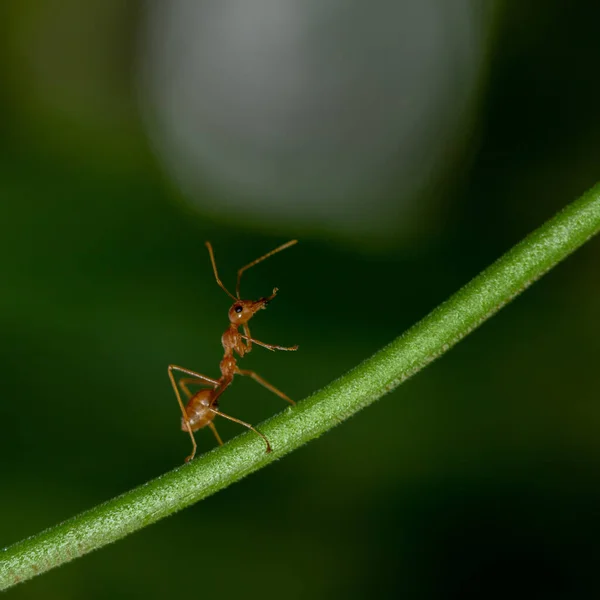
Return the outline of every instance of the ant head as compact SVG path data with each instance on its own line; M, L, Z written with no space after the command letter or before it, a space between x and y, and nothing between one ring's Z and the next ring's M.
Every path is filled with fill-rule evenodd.
M257 311L265 308L271 300L275 297L278 290L275 288L271 296L260 299L256 301L246 300L236 300L229 310L228 317L231 323L237 325L242 325L247 323L254 315Z

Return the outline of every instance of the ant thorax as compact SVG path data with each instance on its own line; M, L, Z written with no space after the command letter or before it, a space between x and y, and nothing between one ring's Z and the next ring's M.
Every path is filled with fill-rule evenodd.
M238 331L236 326L232 324L223 334L221 340L226 356L228 355L232 355L234 351L238 353L240 357L243 357L246 351L246 347L240 334Z

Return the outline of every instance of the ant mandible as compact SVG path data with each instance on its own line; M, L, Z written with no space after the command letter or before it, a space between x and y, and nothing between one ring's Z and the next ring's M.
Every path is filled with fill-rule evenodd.
M274 288L271 295L255 301L240 299L240 282L242 274L247 270L275 254L296 244L298 240L292 240L267 253L238 270L235 296L229 292L219 278L211 242L205 242L210 256L216 282L234 301L228 313L230 324L222 336L221 340L224 351L224 356L220 363L221 378L214 379L176 365L169 365L168 373L180 407L182 412L181 429L189 432L193 446L192 453L185 459L186 463L194 458L197 447L193 432L208 425L221 446L223 443L213 422L216 415L220 416L244 426L258 434L266 442L266 453L271 452L271 446L268 439L250 424L219 411L218 401L221 395L233 381L234 375L242 375L250 377L292 405L296 403L252 370L239 369L234 353L238 354L240 358L251 351L253 343L273 351L277 350L296 351L299 346L285 347L264 343L251 337L248 321L260 310L265 309L270 301L276 296L278 289ZM188 385L199 385L209 387L193 394L189 389ZM190 376L175 381L174 370ZM181 388L188 400L187 406L183 404L180 393ZM239 327L243 328L243 335L239 331Z

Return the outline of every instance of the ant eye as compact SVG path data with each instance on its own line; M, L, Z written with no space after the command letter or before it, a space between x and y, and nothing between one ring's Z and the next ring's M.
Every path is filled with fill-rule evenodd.
M243 309L242 306L238 305L234 307L234 309L236 313L241 313Z

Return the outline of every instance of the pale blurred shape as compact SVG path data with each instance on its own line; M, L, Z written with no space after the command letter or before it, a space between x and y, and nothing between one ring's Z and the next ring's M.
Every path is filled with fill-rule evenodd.
M471 0L381 0L372 4L357 0L156 0L149 5L143 60L142 93L152 139L168 171L188 196L208 212L294 229L312 227L326 232L356 235L389 235L419 218L418 195L443 171L471 125L473 108L489 25L489 12Z

